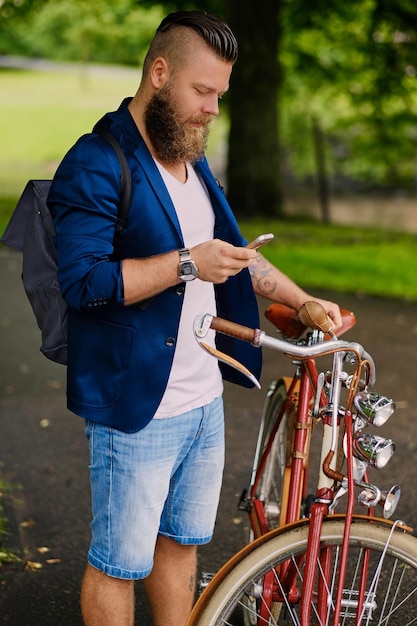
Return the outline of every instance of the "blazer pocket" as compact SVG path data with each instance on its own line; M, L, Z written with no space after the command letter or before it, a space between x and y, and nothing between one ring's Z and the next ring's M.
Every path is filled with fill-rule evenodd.
M70 327L68 363L68 396L70 400L86 407L107 408L115 405L123 394L123 389L131 364L132 354L136 330L132 327L119 325L102 321L95 318L90 320L87 314L79 323Z

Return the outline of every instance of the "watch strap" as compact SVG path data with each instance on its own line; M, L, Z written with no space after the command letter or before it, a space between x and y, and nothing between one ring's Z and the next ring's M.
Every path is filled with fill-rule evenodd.
M179 255L180 259L180 262L193 260L191 258L191 257L189 248L183 248L178 250Z

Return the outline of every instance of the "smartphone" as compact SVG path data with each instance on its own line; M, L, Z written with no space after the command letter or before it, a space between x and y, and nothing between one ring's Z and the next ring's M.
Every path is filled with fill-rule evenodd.
M274 234L270 233L266 234L264 234L259 236L248 244L247 245L246 247L252 249L257 249L274 239Z

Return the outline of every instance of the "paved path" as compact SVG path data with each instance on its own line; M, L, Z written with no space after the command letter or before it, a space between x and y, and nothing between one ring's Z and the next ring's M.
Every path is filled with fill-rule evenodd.
M3 499L11 533L4 543L19 548L28 566L18 564L0 569L0 623L15 626L81 626L78 595L89 538L89 488L86 468L88 461L82 421L65 410L65 368L47 361L38 351L39 333L19 280L20 256L0 245L0 332L1 336L0 367L0 476L18 485L11 499ZM397 442L397 451L388 467L378 475L378 486L386 488L397 482L401 484L403 493L397 515L417 527L414 486L417 482L416 446L417 390L417 307L397 301L326 294L357 314L358 324L346 337L361 342L374 357L377 365L377 390L396 399L398 409L381 434L392 437ZM214 541L200 550L200 568L207 571L215 570L244 543L247 527L245 516L236 509L237 498L248 480L264 391L251 391L228 386L225 393L227 424L227 462L223 492ZM262 380L264 390L269 380L289 370L286 360L267 350ZM137 624L148 626L152 623L141 588L137 587ZM272 330L266 321L264 329Z

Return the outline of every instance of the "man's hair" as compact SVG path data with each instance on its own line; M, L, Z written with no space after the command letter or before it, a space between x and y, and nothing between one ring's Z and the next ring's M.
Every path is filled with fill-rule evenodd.
M186 60L186 55L189 51L187 46L195 32L219 58L231 64L235 63L238 53L238 45L235 37L229 26L221 18L203 11L177 11L166 16L158 27L145 59L143 67L143 75L146 76L153 61L159 56L165 57L177 64Z

